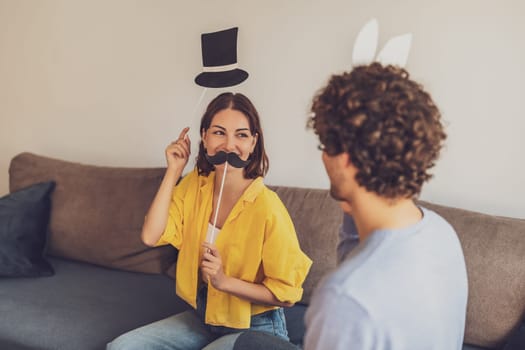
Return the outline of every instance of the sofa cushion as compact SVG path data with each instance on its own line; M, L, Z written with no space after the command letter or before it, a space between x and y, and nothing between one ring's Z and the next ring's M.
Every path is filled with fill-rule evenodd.
M422 202L419 203L425 207L434 210L446 219L455 229L461 242L466 262L469 286L469 290L465 336L465 343L488 347L495 347L501 345L521 320L525 309L525 220L495 216Z
M51 205L50 200L50 194L54 186L54 182L45 182L30 186L0 198L0 277L33 277L54 275L53 269L47 260L43 257L46 240L46 235Z
M124 270L152 273L161 273L176 260L175 248L169 246L150 248L145 246L140 239L140 233L144 217L160 183L164 170L159 168L151 169L104 167L93 166L59 160L23 152L12 159L9 170L10 178L10 190L15 191L26 186L43 181L53 181L57 184L52 196L52 208L49 233L49 246L48 253L53 256L73 259Z
M288 336L291 343L298 345L302 345L305 332L305 327L304 316L307 309L307 305L296 304L293 306L284 308L285 317L287 326Z
M148 274L115 270L84 263L53 257L49 258L56 271L55 275L49 278L31 279L27 278L5 279L0 282L0 349L52 349L103 350L108 342L127 331L189 309L189 305L175 295L175 285L172 279L162 275Z
M462 347L462 350L493 350L493 348L489 348L476 346L464 343Z
M331 197L328 190L275 186L268 186L276 192L288 210L296 229L300 246L313 262L309 273L303 285L304 291L301 302L307 304L316 285L325 274L337 266L336 251L338 240L338 234L342 221L343 213L336 201Z

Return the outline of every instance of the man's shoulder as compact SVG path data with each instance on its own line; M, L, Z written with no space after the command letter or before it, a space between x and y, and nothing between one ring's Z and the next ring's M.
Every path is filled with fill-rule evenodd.
M444 218L436 212L423 206L418 207L422 210L423 214L427 219L427 224L428 226L437 228L443 230L452 231L450 232L455 232L455 231L451 224Z

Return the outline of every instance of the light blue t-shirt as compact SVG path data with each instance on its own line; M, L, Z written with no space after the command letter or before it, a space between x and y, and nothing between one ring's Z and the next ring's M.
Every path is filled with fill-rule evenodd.
M454 230L441 216L422 207L423 219L416 224L401 230L376 230L363 242L354 247L356 236L355 226L348 218L343 230L338 255L344 259L336 270L321 281L313 296L305 318L306 322L305 349L342 350L419 350L427 349L444 350L462 349L464 333L468 290L466 267L460 243Z

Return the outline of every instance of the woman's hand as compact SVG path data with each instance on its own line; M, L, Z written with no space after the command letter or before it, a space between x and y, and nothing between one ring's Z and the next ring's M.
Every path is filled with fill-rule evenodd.
M220 255L216 247L212 244L203 241L203 250L204 248L203 258L201 262L201 272L203 280L207 283L211 283L214 288L220 290L226 282L228 278L223 271L222 260Z
M231 294L255 304L288 307L293 306L293 303L279 301L271 291L264 284L249 282L224 274L222 260L215 245L205 242L202 245L204 251L201 263L201 271L202 279L207 283L211 283L214 288L222 292Z
M185 127L181 132L177 140L173 142L166 148L165 152L168 168L179 169L181 172L187 164L191 151L191 143L188 135L189 127Z

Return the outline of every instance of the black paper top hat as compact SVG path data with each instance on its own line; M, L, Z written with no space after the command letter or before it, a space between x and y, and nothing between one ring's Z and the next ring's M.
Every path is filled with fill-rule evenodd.
M238 27L232 28L216 32L202 34L201 39L203 68L202 72L196 76L195 81L197 84L204 87L217 88L227 87L236 85L246 80L248 76L247 72L238 68L237 59L237 39Z

